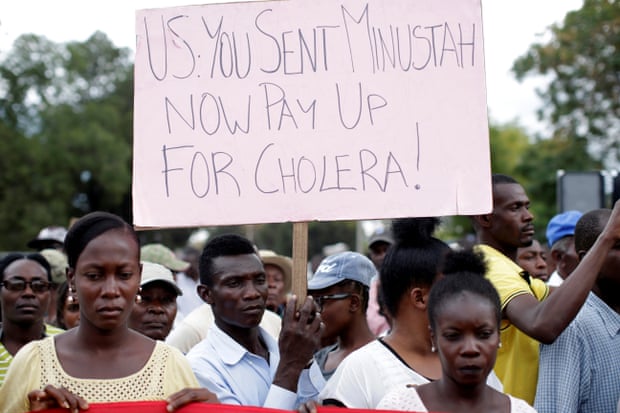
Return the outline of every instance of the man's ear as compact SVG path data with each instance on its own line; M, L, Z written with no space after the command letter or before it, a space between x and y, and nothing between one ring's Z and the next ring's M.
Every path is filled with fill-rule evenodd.
M212 296L211 293L211 289L207 286L203 284L199 284L197 287L197 292L200 297L205 303L209 304L213 304Z
M577 252L577 255L579 259L579 261L583 260L583 259L585 256L587 252L588 251L582 250L581 250Z
M473 216L473 218L477 225L481 227L486 228L490 226L492 217L492 214L482 214L484 215L479 215Z

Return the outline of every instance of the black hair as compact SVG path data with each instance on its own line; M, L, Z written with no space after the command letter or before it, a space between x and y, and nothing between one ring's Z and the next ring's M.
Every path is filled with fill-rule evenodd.
M519 184L519 182L512 177L504 174L493 174L492 177L492 185L494 186L498 184Z
M224 234L215 237L207 242L200 257L199 267L200 279L201 283L208 286L212 286L214 269L213 264L214 259L221 256L230 256L248 254L257 254L255 247L250 241L242 236L235 234Z
M501 308L500 299L497 291L490 281L485 278L486 270L486 265L481 254L470 251L453 251L446 255L442 272L445 276L443 277L434 284L429 295L427 310L431 329L435 330L437 317L445 304L449 302L456 296L462 293L467 292L474 294L488 301L494 307L498 329L501 321Z
M87 214L74 223L69 229L65 239L65 249L67 256L69 267L74 269L79 257L89 242L100 235L110 230L117 229L121 229L128 233L135 240L139 251L140 243L139 238L131 225L124 221L121 217L107 212L98 211Z
M611 209L595 209L584 214L578 221L575 227L574 240L576 253L589 251L604 228L611 215Z
M432 237L434 231L440 222L438 218L428 217L426 218L405 218L394 220L392 224L392 230L395 242L388 250L385 257L380 271L381 299L391 316L396 318L400 300L409 292L412 287L430 287L436 279L443 256L450 250L448 245L439 239Z
M367 312L369 300L369 287L363 284L356 281L352 281L356 284L361 296L362 304L362 310L364 314Z
M360 295L361 299L362 309L363 314L365 314L368 308L369 298L369 287L360 282L354 280L346 279L336 284L336 286L349 287L356 293Z
M3 281L5 274L4 274L7 267L12 263L19 260L25 259L34 261L41 265L45 270L49 282L52 282L51 270L51 266L44 256L38 253L31 253L27 254L19 253L12 253L8 254L0 260L0 280Z
M63 281L58 288L57 294L58 300L57 298L56 315L56 321L58 326L66 330L67 328L64 318L64 306L68 296L68 281Z

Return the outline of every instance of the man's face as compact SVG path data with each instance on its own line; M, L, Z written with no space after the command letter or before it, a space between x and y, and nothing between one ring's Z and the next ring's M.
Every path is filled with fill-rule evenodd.
M566 246L565 250L560 252L559 257L557 264L557 270L559 275L565 280L574 270L577 266L579 262L579 258L577 253L575 249L574 237L570 235L566 242Z
M141 298L140 302L135 304L130 317L129 324L131 328L155 340L165 340L171 330L177 311L177 294L173 287L165 282L155 281L146 284L142 286L140 294Z
M494 207L491 216L491 224L489 230L497 241L501 244L511 248L518 248L530 246L534 236L533 215L529 212L530 202L522 186L518 184L506 183L496 184L493 189L493 203Z
M517 264L526 271L533 277L538 278L546 282L549 277L546 260L545 251L537 240L534 240L530 246L528 247L519 248L517 254Z
M274 311L282 304L286 302L285 282L284 273L279 266L271 264L265 264L264 269L267 277L268 289L267 308Z
M202 286L199 291L203 300L212 306L217 325L225 331L240 328L250 328L258 326L265 310L268 289L266 275L261 261L257 254L245 254L232 256L221 256L214 259L213 264L214 273L212 287Z
M31 325L38 322L42 322L49 305L50 295L47 272L39 263L33 260L25 259L20 259L13 262L6 267L3 278L4 282L11 283L27 282L24 289L20 291L16 288L8 286L3 286L0 290L0 297L2 312L2 318L7 322L23 325ZM32 282L39 283L43 283L47 285L47 289L39 289L37 286L33 287Z
M371 260L375 266L378 272L379 271L387 251L390 246L389 242L381 241L375 241L369 248L369 255Z

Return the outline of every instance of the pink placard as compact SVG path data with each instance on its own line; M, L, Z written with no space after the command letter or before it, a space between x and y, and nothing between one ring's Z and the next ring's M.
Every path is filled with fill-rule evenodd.
M169 227L321 220L344 220L480 214L491 210L490 161L480 0L380 0L376 1L292 0L220 4L141 10L136 13L136 31L133 189L134 223L141 227Z

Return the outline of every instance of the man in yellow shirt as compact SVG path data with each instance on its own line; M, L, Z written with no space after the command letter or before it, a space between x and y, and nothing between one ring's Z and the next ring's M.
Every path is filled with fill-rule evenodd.
M525 400L532 404L535 396L538 371L539 342L550 344L557 338L573 319L585 301L608 251L620 240L620 202L617 202L610 220L593 247L568 279L550 295L548 287L541 281L530 276L516 264L517 249L531 244L534 237L533 216L529 210L530 202L522 186L514 179L505 175L496 174L492 176L493 208L489 214L474 216L473 221L479 244L475 248L484 254L488 267L487 276L497 289L501 299L503 319L501 329L502 346L498 352L495 372L503 383L505 392Z

